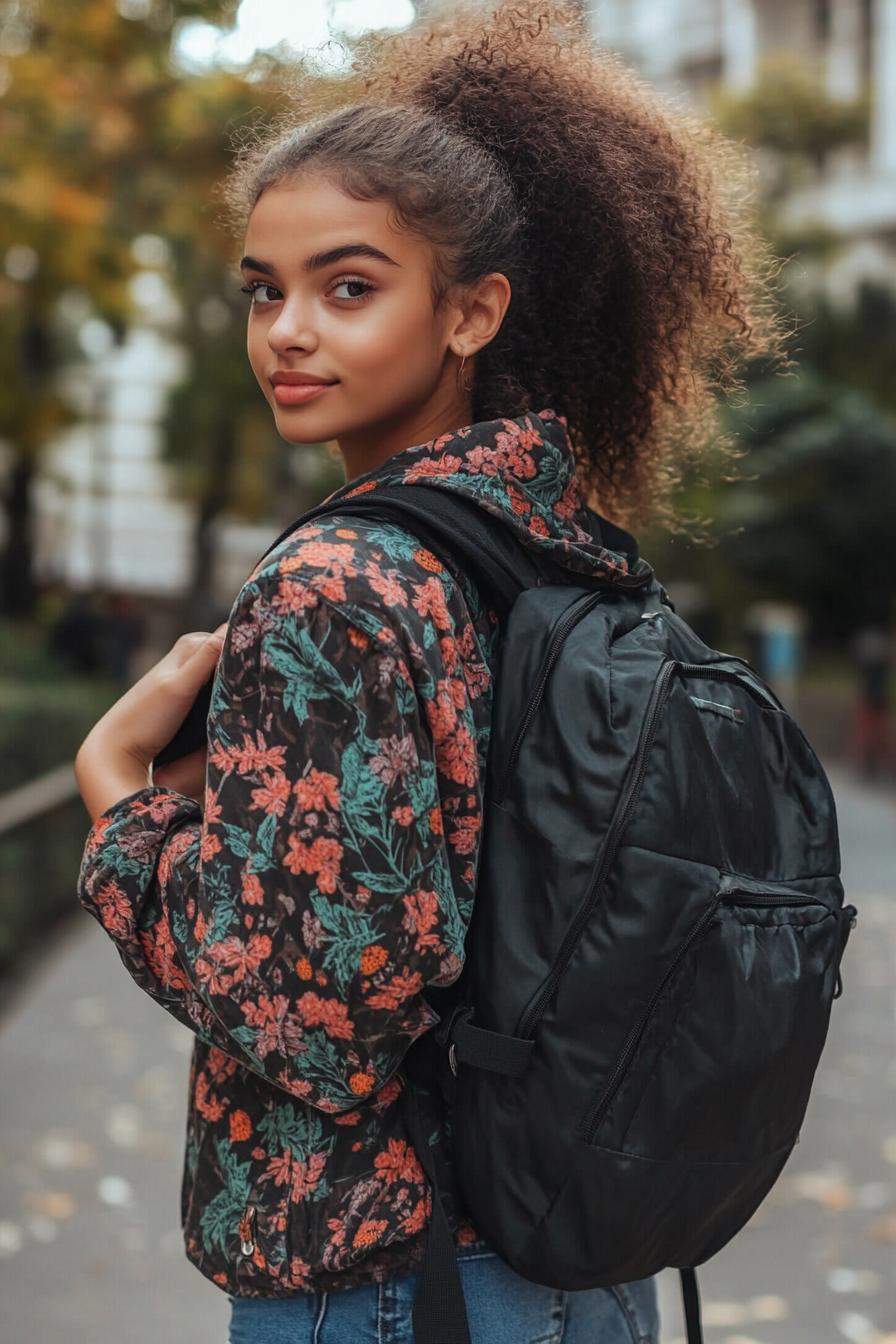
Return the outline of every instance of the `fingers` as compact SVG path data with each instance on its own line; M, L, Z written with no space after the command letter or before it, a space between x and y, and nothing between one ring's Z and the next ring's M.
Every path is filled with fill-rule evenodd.
M226 622L210 633L202 632L189 632L182 635L177 639L165 661L173 676L182 681L185 675L189 684L201 685L205 681L211 667L215 664L223 646L227 628Z

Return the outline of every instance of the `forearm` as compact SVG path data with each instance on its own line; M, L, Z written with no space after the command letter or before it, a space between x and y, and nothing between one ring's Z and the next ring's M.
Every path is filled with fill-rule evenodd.
M92 823L113 804L150 784L150 771L131 757L114 751L100 738L89 734L78 751L74 765L75 778Z

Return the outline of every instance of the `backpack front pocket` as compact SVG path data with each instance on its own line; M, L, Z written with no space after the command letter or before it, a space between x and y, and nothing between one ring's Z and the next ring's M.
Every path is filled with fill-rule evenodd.
M827 1032L832 1000L838 992L839 964L856 910L842 906L842 885L835 875L781 883L724 872L718 890L699 914L665 966L581 1122L578 1131L587 1143L654 1160L737 1162L765 1157L796 1142Z

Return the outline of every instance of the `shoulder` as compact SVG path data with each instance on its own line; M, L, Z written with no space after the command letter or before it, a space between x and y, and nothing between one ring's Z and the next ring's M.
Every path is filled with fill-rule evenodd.
M400 524L332 515L296 529L260 562L245 581L231 611L231 623L251 621L260 635L283 624L284 618L295 617L300 624L325 629L352 626L382 640L397 636L401 643L426 646L468 619L469 590L441 560Z

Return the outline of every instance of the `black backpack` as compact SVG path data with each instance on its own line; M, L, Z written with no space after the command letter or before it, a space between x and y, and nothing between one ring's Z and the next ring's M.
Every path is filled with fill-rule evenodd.
M712 1257L745 1225L775 1182L797 1141L840 983L839 964L856 912L844 904L835 803L823 767L794 719L748 661L708 647L678 614L648 562L636 558L626 575L594 577L556 568L488 521L476 504L434 486L403 485L320 505L298 521L351 512L399 523L443 559L468 573L501 618L479 873L464 970L456 986L431 996L441 1023L407 1053L409 1079L423 1046L448 1056L454 1167L475 1228L510 1267L528 1280L571 1291L644 1279L669 1266L680 1269L689 1344L702 1340L695 1267ZM429 1240L413 1308L416 1344L468 1344L469 1335L454 1247L414 1086L408 1087L410 1133L434 1190ZM612 548L632 538L589 509L594 540Z

